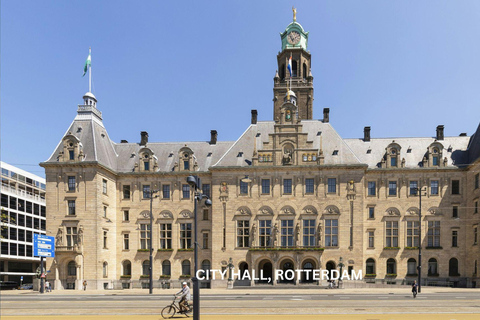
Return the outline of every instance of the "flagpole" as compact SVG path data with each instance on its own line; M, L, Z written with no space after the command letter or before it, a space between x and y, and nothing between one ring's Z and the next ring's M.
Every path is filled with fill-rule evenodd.
M91 67L91 46L89 49L90 62L89 67L89 90L90 94L92 92L91 89L92 76Z

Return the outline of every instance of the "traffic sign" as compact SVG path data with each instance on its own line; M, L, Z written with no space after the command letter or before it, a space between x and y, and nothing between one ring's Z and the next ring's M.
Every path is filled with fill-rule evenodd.
M34 234L34 256L45 257L54 257L55 255L55 246L54 242L55 238L53 237L40 234Z

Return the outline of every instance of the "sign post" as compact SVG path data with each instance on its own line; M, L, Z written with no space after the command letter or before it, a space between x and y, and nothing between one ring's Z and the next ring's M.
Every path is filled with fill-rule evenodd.
M44 235L40 234L34 234L34 256L38 256L41 257L41 267L40 274L41 272L40 281L40 293L44 293L44 289L45 277L43 262L45 257L53 257L55 256L54 252L55 250L54 237Z

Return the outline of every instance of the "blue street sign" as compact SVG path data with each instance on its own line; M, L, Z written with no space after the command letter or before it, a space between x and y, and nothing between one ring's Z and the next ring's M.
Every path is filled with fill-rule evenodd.
M55 238L54 237L38 234L34 234L34 256L43 257L53 257L56 255L54 254L55 248L54 242Z

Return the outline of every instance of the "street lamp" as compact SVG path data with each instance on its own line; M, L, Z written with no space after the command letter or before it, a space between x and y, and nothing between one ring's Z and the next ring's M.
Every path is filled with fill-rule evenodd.
M149 190L150 202L150 225L149 250L150 254L149 259L150 257L149 266L149 294L153 294L153 248L152 244L153 232L153 215L152 208L153 200L154 196L153 195L159 191L157 190ZM155 198L157 197L156 195Z
M200 200L205 199L204 203L208 208L212 204L211 200L205 195L198 190L201 189L201 181L199 177L190 175L192 176L188 176L186 180L190 187L194 189L194 225L195 223L194 232L194 276L192 277L193 287L193 320L199 320L199 313L200 301L199 297L200 293L198 279L196 276L198 268L198 256L197 227L197 205Z
M419 254L418 258L419 262L417 267L418 275L418 293L421 293L421 260L422 254L421 256L422 242L422 237L421 233L422 227L421 229L422 220L421 222L422 213L421 208L422 208L421 204L422 196L422 192L426 192L426 188L420 188L416 187L411 189L415 192L415 194L419 196L419 227L418 225L419 233L419 246L418 244Z
M340 284L343 283L342 276L343 267L346 266L343 263L343 259L341 256L339 259L339 263L338 265L340 269L340 273L339 284L338 288L340 288Z

